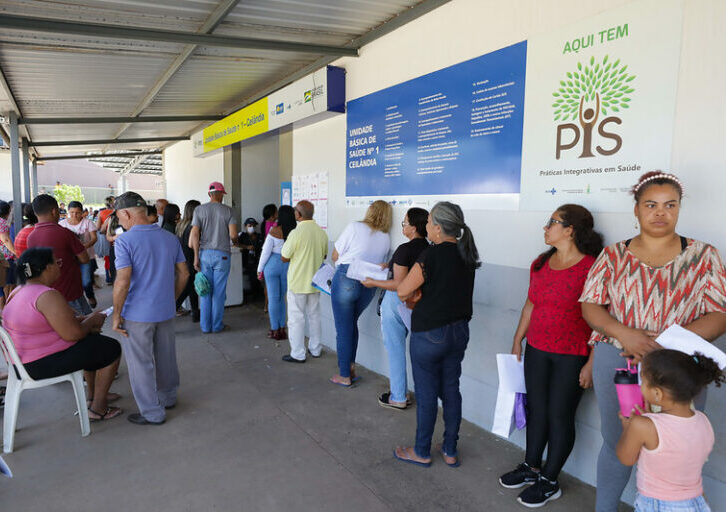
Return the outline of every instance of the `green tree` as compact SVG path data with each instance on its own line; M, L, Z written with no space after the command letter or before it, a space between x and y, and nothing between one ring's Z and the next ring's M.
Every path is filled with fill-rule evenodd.
M84 196L79 186L63 184L64 185L58 185L54 188L53 195L59 204L64 202L67 206L69 202L74 201L84 202Z
M618 113L622 109L629 109L630 95L635 90L630 84L637 76L626 73L628 65L621 65L620 58L614 62L610 62L607 54L600 63L595 64L595 57L590 57L589 65L578 62L576 71L566 73L566 79L560 81L560 86L553 96L557 98L553 104L555 121L576 120L581 117L584 103L595 101L603 115L608 115L609 111Z

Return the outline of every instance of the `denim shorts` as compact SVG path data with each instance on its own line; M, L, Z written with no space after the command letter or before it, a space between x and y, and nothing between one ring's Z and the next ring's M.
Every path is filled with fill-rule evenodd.
M638 494L635 503L635 512L711 512L711 509L702 496L688 500L676 501L659 500Z

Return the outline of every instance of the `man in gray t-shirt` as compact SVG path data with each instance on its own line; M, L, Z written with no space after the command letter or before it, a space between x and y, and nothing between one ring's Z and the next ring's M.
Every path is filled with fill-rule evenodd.
M199 206L194 212L189 244L194 251L194 268L205 276L211 288L207 295L199 297L200 313L200 326L203 333L218 332L224 329L223 319L224 305L226 298L226 286L230 268L230 243L238 245L237 227L232 208L222 204L222 198L226 191L220 182L212 182L209 187L210 202Z

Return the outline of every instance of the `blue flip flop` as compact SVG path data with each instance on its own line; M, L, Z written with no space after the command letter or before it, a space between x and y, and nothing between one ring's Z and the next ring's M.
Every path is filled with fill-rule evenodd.
M450 463L446 462L446 457L450 457L444 453L443 450L440 450L441 456L442 454L442 459L446 465L453 468L457 468L461 466L458 456L453 458L457 459L456 460L456 462L452 463Z
M396 450L395 448L393 451L393 456L398 460L407 463L427 468L431 466L432 462L430 461L426 463L427 462L421 462L406 458L401 457L397 455Z
M335 381L332 377L328 381L334 384L345 388L349 388L353 387L353 383L354 381L351 382L351 384L346 384L339 382Z

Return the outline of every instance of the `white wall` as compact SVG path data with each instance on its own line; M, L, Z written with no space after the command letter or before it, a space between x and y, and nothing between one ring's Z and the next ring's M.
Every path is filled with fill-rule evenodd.
M220 151L204 158L194 158L191 141L181 141L167 148L163 154L164 177L166 182L166 197L169 201L178 204L183 211L184 204L189 200L196 199L203 203L208 202L208 188L210 183L214 181L224 182L223 161L223 153Z
M334 64L347 69L346 87L349 100L486 53L629 2L622 0L517 0L506 2L483 0L456 0L362 48L359 58L343 58ZM726 155L722 149L726 136L726 104L722 92L726 77L726 30L726 3L722 0L686 0L673 148L673 171L682 177L687 191L678 232L710 242L726 254L726 231L722 226L726 213L726 202L721 198L726 187ZM491 427L497 382L494 353L508 351L528 285L527 269L532 259L543 249L542 226L550 212L472 211L465 211L467 222L472 228L485 265L477 274L472 335L463 368L464 417L487 429ZM329 235L333 241L349 221L362 218L362 208L345 208L346 122L342 116L293 131L293 175L327 170L330 176ZM715 510L726 511L726 402L723 390L713 390L706 408L716 431L717 444L703 475L706 492ZM578 442L565 470L592 485L595 481L595 460L601 441L595 399L590 390L578 410ZM377 318L371 306L360 321L359 363L382 373L388 372ZM632 214L597 214L596 225L609 243L635 235ZM335 339L329 300L322 301L325 344L334 349ZM525 444L522 432L511 437L519 445ZM405 213L399 209L394 220L395 227ZM394 246L404 240L398 232L394 237ZM633 495L632 484L625 496L630 501Z
M268 135L257 137L241 145L241 223L248 217L254 217L259 223L262 219L262 210L265 205L270 203L279 204L280 196L279 162L280 158L279 151L279 138L276 132Z
M13 200L12 177L10 150L0 150L0 200L9 201Z

